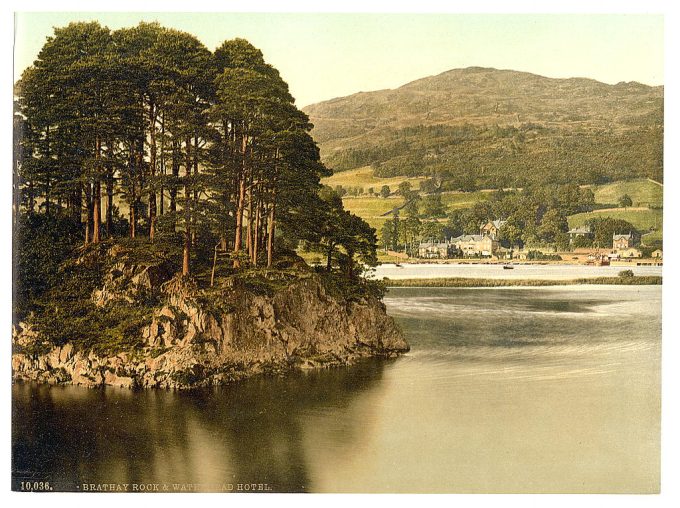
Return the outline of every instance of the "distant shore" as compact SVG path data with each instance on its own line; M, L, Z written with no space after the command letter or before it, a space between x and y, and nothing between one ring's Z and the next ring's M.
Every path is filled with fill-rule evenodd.
M640 276L626 277L616 276L614 277L593 277L562 280L556 279L504 279L472 278L468 277L438 278L384 279L385 284L389 287L499 287L526 286L553 286L576 285L662 285L662 276Z
M444 259L432 259L408 258L404 259L383 260L380 264L387 265L393 264L410 265L436 264L447 265L505 265L509 263L516 265L569 265L592 266L601 266L579 261L573 259L551 260L530 260L512 261L492 259L466 259L462 258ZM619 260L613 261L610 266L620 267L651 266L663 266L663 261L658 259L650 258L637 258L630 261Z

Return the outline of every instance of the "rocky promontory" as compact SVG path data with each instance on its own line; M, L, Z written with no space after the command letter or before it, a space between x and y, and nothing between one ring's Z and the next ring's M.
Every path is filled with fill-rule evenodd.
M15 381L31 381L55 384L72 384L92 387L104 385L132 387L185 388L223 384L260 374L280 374L290 370L348 365L368 356L391 357L410 350L404 337L378 297L371 295L348 298L328 289L322 275L310 270L292 275L281 272L267 272L262 280L272 282L263 289L249 284L239 277L226 277L213 287L200 289L194 280L171 274L171 268L162 264L132 264L124 254L114 252L113 260L108 264L101 286L92 291L89 302L97 309L125 306L136 308L149 301L154 301L143 323L125 342L125 347L109 348L84 347L75 341L63 340L57 343L47 341L39 326L29 320L17 323L13 328L12 374Z

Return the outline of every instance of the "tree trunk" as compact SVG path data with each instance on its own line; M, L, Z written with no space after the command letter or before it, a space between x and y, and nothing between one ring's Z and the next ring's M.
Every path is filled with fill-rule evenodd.
M50 216L51 212L51 201L49 195L50 197L50 184L49 175L47 175L46 185L45 200L45 205L46 215Z
M267 267L271 269L273 262L273 253L275 230L275 217L276 201L275 199L276 191L274 188L272 202L269 215L268 224L267 251Z
M191 212L192 196L190 180L191 180L191 138L186 138L186 160L185 183L185 187L184 192L185 196L184 211L185 232L184 236L183 259L183 276L188 276L190 272L191 232Z
M214 248L214 254L212 267L210 285L212 288L214 285L214 281L216 268L217 256L218 247L220 246L219 242Z
M199 188L197 184L199 171L199 135L194 135L193 160L193 168L194 180L192 185L193 189L193 195L192 210L196 211L199 198ZM194 245L196 242L197 229L195 226L195 214L192 213L192 235L191 240Z
M101 221L101 185L98 177L95 181L93 191L93 233L92 242L96 244L100 243Z
M248 256L252 261L253 251L253 227L254 223L253 218L253 179L251 174L248 184L248 205L247 218L248 216L247 225L246 240L247 252Z
M157 154L156 135L156 129L155 125L156 121L156 112L155 105L151 102L149 109L149 121L150 143L150 161L149 166L151 181L149 193L149 222L150 226L149 233L149 238L152 243L154 241L155 233L155 226L157 211L156 194L154 186L154 179L156 171L156 158Z
M161 114L161 135L160 158L160 173L162 176L160 188L160 207L159 214L162 216L164 213L164 190L166 171L165 158L165 128L164 111Z
M258 246L259 241L260 219L260 211L261 205L259 201L256 204L255 219L253 231L253 245L252 260L253 266L257 266Z
M29 204L29 210L32 214L35 210L35 204L34 185L33 180L29 180L28 188ZM81 206L79 202L79 211Z
M347 254L348 262L347 266L347 270L346 274L349 279L353 279L353 261L354 251L348 249Z
M239 184L239 193L236 217L236 222L234 242L234 255L233 268L240 268L240 261L238 258L240 251L242 239L242 226L244 210L245 192L245 179L242 177Z
M190 228L187 223L184 236L183 261L182 275L187 277L190 273L190 261L191 239L191 232Z
M136 236L136 204L137 200L136 193L136 157L134 153L134 142L131 142L131 147L130 145L131 152L129 164L130 172L129 207L130 238L134 239Z
M101 147L101 139L99 135L97 135L95 145L95 171L93 193L93 233L92 242L96 244L100 243L101 221L101 184L100 179Z
M106 191L107 195L106 212L106 232L107 238L111 238L113 234L112 224L113 220L113 204L114 182L113 157L113 143L109 140L107 143L107 151L109 163L108 167L106 169Z
M112 168L109 167L106 182L107 201L106 216L106 233L108 238L112 238L113 234L113 197L114 189L113 172Z
M172 155L171 168L173 179L172 183L170 187L170 199L169 208L170 212L177 212L177 206L176 202L178 189L177 188L177 180L179 176L180 161L179 158L179 144L177 140L173 139L172 144Z
M129 208L129 212L130 234L130 238L134 239L136 236L136 199L134 187L133 188L132 199Z
M48 166L46 173L45 203L46 215L50 216L50 173L51 169L49 167L51 161L50 144L50 129L47 125L46 132L46 151L45 156L47 160Z
M331 243L328 248L327 255L327 260L326 271L330 273L332 268L332 254L334 250L334 245L335 244Z
M85 245L88 245L91 241L91 234L92 212L92 192L91 185L88 181L85 185L85 205L86 213L85 236Z
M70 202L72 217L79 225L82 225L82 185L76 185L71 194L70 198Z
M240 260L237 258L240 253L242 237L242 228L243 216L245 205L246 184L247 178L246 173L247 161L246 163L247 136L244 132L242 136L242 172L239 181L239 191L236 218L236 224L234 246L234 253L233 268L240 268Z

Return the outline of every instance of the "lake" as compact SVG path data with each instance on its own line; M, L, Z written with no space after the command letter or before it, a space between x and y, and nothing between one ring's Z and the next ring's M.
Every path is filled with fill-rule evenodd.
M59 387L20 384L13 386L13 487L24 479L49 480L55 490L82 490L82 483L166 484L172 489L230 491L250 482L275 492L587 492L646 493L659 491L659 467L661 286L568 286L532 288L401 288L389 290L384 303L402 326L413 350L395 361L371 360L352 367L296 373L284 378L257 378L227 387L187 392Z

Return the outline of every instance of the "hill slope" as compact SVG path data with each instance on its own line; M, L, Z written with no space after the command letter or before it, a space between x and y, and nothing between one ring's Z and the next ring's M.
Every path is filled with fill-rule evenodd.
M454 70L408 83L398 89L359 93L308 106L304 109L315 126L313 135L320 145L324 162L337 171L372 165L376 176L438 176L445 180L450 190L560 182L597 183L639 177L662 181L663 87L652 87L633 82L610 85L583 78L555 79L522 72L474 67Z

